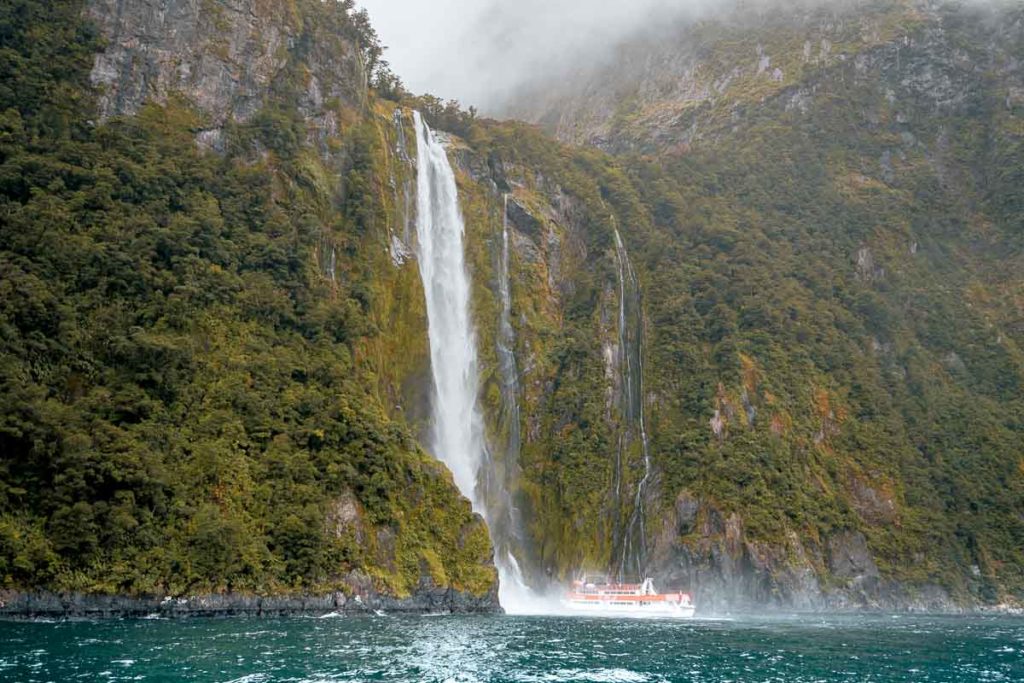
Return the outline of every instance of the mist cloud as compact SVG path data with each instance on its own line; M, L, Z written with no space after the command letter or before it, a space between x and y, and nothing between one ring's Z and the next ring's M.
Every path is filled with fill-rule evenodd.
M570 60L593 59L635 31L670 16L693 14L721 0L622 0L361 0L388 49L386 57L410 90L459 100L466 105L475 105L487 110L524 82L564 71Z
M428 93L478 107L487 114L501 109L506 97L526 84L570 76L593 62L614 56L616 47L642 29L672 26L682 20L700 18L712 13L730 15L732 21L741 14L760 14L797 7L858 5L866 0L356 0L367 9L388 50L385 57L413 93ZM1008 5L1021 0L959 0L964 5ZM918 0L925 6L942 0Z

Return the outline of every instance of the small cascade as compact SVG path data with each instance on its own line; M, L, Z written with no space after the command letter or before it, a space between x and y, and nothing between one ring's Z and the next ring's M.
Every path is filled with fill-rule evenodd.
M414 180L412 172L415 168L415 163L410 156L405 124L406 118L401 108L395 110L393 117L396 138L395 151L397 159L410 170L403 175L401 181L396 184L392 176L392 184L395 194L395 204L400 213L398 233L390 232L388 249L395 267L400 267L416 256L413 248L414 236L415 204L414 206L415 191Z
M417 259L425 293L434 394L432 398L433 428L430 447L434 454L448 466L460 491L471 501L474 510L483 516L491 531L500 583L500 601L508 611L525 609L530 596L514 553L513 527L509 517L512 507L509 491L502 477L498 476L486 444L484 422L479 405L479 368L475 333L470 316L471 286L464 258L464 223L459 202L456 181L444 147L416 111L414 118L417 134L417 212L416 217Z
M409 163L413 163L408 153L408 149L407 138L405 128L405 117L402 108L397 108L393 113L393 123L396 129L396 151L399 158L402 162Z
M501 464L491 461L489 471L495 474L490 497L496 506L493 533L499 541L495 543L506 554L515 578L517 595L508 597L518 602L534 598L525 593L525 582L514 550L523 547L522 523L511 495L517 486L521 436L519 394L520 390L518 366L515 355L515 330L512 323L511 260L508 217L508 194L503 194L502 239L497 271L499 297L501 306L496 339L502 410L499 422L506 436Z
M509 455L513 455L516 463L521 444L519 396L519 377L515 354L515 332L512 322L512 307L508 213L508 194L504 194L503 201L502 247L498 270L499 297L501 305L497 341L498 360L502 387L503 405L506 412L503 421L509 431L506 449Z
M413 240L414 204L414 180L408 176L401 185L401 198L403 210L402 215L402 230L401 239L405 245L411 245ZM406 164L415 167L414 161L410 158L402 109L397 109L394 116L396 128L397 146L397 151L399 159Z
M644 467L643 475L637 485L631 515L621 538L621 555L618 571L621 580L634 572L639 579L644 577L646 566L646 553L645 504L647 487L652 477L652 465L645 417L643 350L644 339L641 294L638 280L617 227L614 231L619 289L619 366L621 378L620 412L626 427L620 437L616 466L616 495L620 495L622 472L622 453L631 439L639 437Z
M328 237L322 237L320 243L315 252L319 267L323 278L333 283L337 283L337 249Z

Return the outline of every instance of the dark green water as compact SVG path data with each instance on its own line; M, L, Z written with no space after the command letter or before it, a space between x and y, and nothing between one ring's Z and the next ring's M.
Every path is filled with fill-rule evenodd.
M238 683L364 681L614 681L747 682L919 681L944 682L1024 681L1024 620L1003 618L817 617L690 622L508 617L431 617L411 618L145 621L50 623L0 623L0 681L233 681Z

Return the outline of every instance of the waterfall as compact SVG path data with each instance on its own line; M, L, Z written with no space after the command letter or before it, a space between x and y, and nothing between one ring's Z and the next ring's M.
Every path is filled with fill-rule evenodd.
M331 245L330 250L330 254L327 261L326 269L326 273L331 282L336 282L337 266L337 250L335 246Z
M501 307L498 323L497 351L503 410L500 423L507 431L502 467L491 466L491 471L502 473L495 479L491 500L498 504L500 518L493 521L496 550L506 556L511 568L511 584L503 587L503 604L507 602L506 607L517 611L537 611L540 601L538 596L527 588L515 554L516 549L523 546L521 519L510 494L517 482L521 441L521 417L519 403L519 372L515 355L515 330L512 323L511 260L508 217L508 194L503 194L502 239L497 271L498 277L498 290Z
M463 249L464 225L459 205L455 180L444 149L417 113L415 119L417 130L417 221L418 263L426 298L433 383L433 429L431 443L436 456L448 465L459 488L478 510L477 480L484 448L483 420L478 407L478 366L475 335L470 319L470 282L465 266Z
M478 401L479 377L476 337L471 319L471 285L464 258L464 227L455 178L444 147L416 111L414 116L417 138L417 214L416 227L419 270L425 292L433 383L431 451L449 467L459 489L471 502L474 510L483 516L491 531L500 583L500 601L508 611L517 611L530 597L512 549L507 516L512 508L509 492L495 472L486 444L484 422Z
M618 229L614 230L619 289L619 362L622 389L620 411L626 430L637 432L640 440L644 471L636 489L632 512L622 537L622 552L619 567L620 578L625 578L626 572L635 570L638 578L643 579L646 566L645 494L652 475L652 467L646 423L643 381L644 377L643 356L643 321L639 283ZM621 478L621 451L628 439L624 433L620 438L616 477L617 493Z

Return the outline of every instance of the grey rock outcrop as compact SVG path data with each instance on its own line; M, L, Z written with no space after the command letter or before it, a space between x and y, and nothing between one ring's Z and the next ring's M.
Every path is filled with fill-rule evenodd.
M332 3L281 3L252 0L224 0L216 3L203 0L89 0L86 12L108 42L105 50L97 55L92 74L92 83L100 89L99 110L101 118L138 113L147 100L162 103L180 96L208 118L198 140L207 146L216 147L221 143L223 126L229 121L246 122L261 109L276 86L298 81L305 84L295 101L310 130L313 141L321 143L339 130L342 107L364 108L367 96L367 78L356 36L346 34L347 24L341 10ZM316 12L316 21L302 14Z
M982 605L951 596L946 589L933 584L911 585L887 579L879 571L864 534L853 530L838 532L820 546L808 545L794 532L788 533L782 542L768 544L747 538L742 517L736 514L725 515L712 504L685 490L676 499L673 511L665 515L662 533L655 543L650 570L659 588L690 591L700 612L706 614L787 610L800 611L876 611L954 613L982 609Z
M868 549L866 539L861 532L843 532L830 538L829 547L830 554L829 563L832 574L837 577L862 583L878 579L879 573L876 565Z
M18 619L33 618L130 618L153 617L171 618L240 616L261 617L334 614L348 616L385 614L478 613L497 613L501 611L495 590L483 596L477 596L434 585L428 577L423 577L416 591L408 598L396 598L382 594L375 590L369 577L353 573L345 580L351 590L322 594L290 594L265 596L235 593L182 596L131 596L70 593L0 591L0 618Z
M752 611L780 608L810 610L822 608L825 601L810 557L795 534L790 534L785 544L775 546L747 540L742 518L737 514L724 515L716 508L685 492L676 499L674 524L665 526L674 530L665 532L657 544L652 559L652 572L659 586L689 590L703 613L717 613L735 610Z

